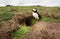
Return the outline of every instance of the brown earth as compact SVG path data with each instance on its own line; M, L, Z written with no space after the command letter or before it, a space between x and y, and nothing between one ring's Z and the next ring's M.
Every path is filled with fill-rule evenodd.
M28 33L22 38L20 39L60 39L60 22L51 22L41 21L32 26L32 31Z
M22 26L20 25L31 25L31 19L32 17L28 15L22 15L24 14L20 15L22 14L17 14L13 16L11 20L5 21L0 22L0 39L12 39L13 37L12 36L12 32L16 31L17 30Z
M38 22L32 26L31 25L32 31L28 33L22 38L20 39L60 39L60 22L49 22L45 21L42 21ZM27 25L27 22L29 26L31 21L28 20L32 18L31 17L27 15L23 16L22 16L18 14L14 16L12 20L6 21L7 22L4 21L0 23L0 39L12 39L11 33L15 30L16 30L20 27L22 27L18 25L21 24L19 25L23 24L22 25L25 24ZM21 17L22 17L22 18L21 19ZM29 17L30 17L30 18L29 19ZM23 23L22 22L23 20Z

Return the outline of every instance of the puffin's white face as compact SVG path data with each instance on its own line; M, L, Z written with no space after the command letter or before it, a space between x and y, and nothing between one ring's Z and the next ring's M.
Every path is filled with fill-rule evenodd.
M33 11L37 11L34 7Z

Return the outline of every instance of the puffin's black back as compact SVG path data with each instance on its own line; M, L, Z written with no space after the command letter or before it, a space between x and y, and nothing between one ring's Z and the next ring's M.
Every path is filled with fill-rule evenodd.
M37 13L39 17L40 20L42 18L40 14L37 12Z

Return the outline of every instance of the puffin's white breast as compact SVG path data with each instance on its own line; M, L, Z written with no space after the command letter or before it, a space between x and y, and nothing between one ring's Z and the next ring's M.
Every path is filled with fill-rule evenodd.
M32 14L34 18L39 19L39 18L38 14L33 12L33 14Z

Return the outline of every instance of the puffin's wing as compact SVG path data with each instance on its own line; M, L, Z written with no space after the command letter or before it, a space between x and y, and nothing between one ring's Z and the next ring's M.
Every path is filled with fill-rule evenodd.
M41 19L42 18L40 14L37 12L39 19Z

